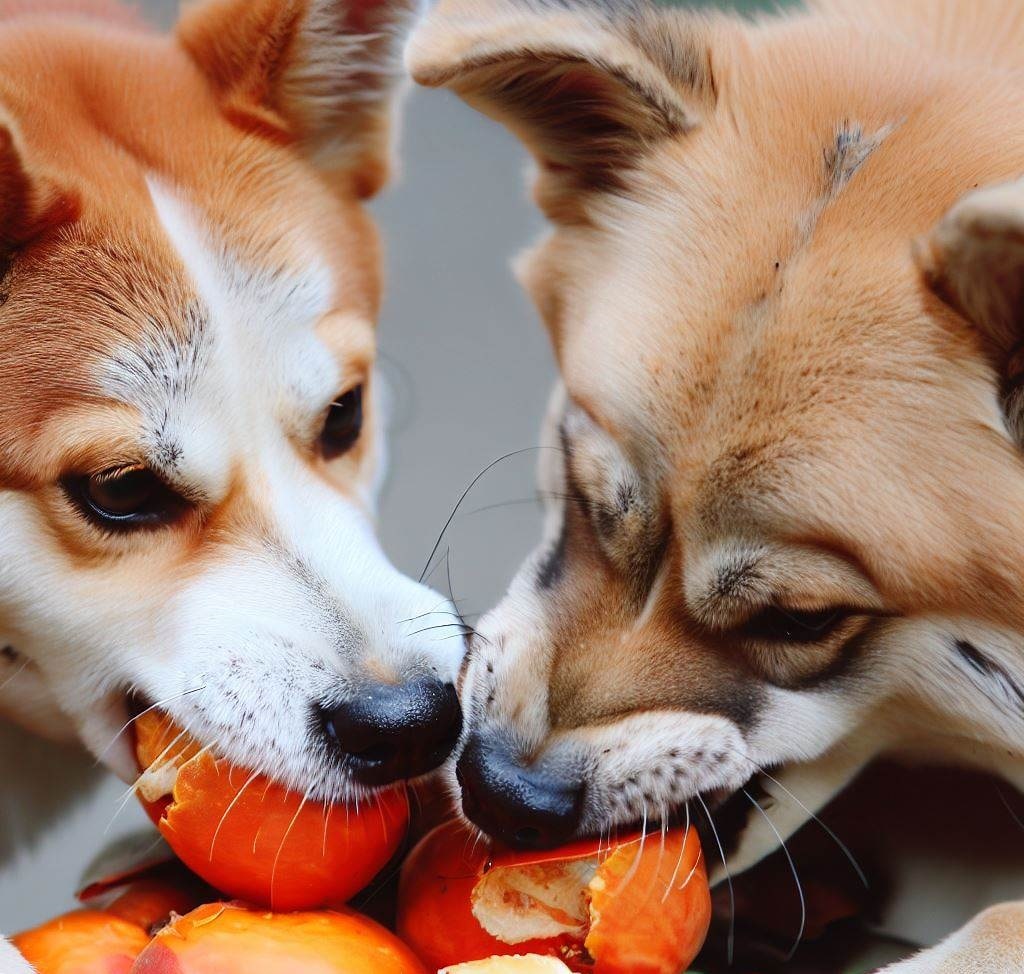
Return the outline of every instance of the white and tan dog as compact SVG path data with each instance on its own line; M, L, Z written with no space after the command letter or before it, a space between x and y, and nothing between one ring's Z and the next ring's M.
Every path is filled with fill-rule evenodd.
M781 768L761 783L773 801L772 816L752 814L729 863L734 873L764 858L878 754L970 765L1024 787L1024 381L1024 8L1015 0L819 0L814 10L757 22L656 9L641 2L574 3L570 0L448 0L414 37L407 59L417 81L450 88L521 135L539 163L535 194L553 229L519 266L549 330L564 382L552 401L540 471L550 510L545 540L480 627L461 691L469 732L457 767L465 812L484 830L520 843L547 844L667 815L740 790L762 768ZM905 968L917 972L1024 971L1024 905L999 906Z
M0 185L3 272L0 293L0 591L0 713L47 736L79 740L126 778L133 776L128 701L156 704L234 763L266 771L312 798L355 797L438 766L457 739L461 718L453 685L463 649L449 604L391 567L375 539L372 517L382 451L373 354L381 283L377 235L362 204L384 184L389 164L389 128L411 0L207 0L188 6L173 36L152 34L111 3L31 2L0 5ZM17 788L7 782L4 802L15 801Z

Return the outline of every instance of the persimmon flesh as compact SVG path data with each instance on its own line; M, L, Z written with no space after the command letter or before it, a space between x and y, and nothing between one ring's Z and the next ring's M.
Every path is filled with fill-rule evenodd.
M93 910L77 910L51 920L37 927L13 936L12 943L39 974L128 974L136 957L149 944L149 934L139 925L105 911Z
M136 786L141 801L174 852L189 868L220 892L278 911L303 910L346 901L365 887L401 846L408 825L409 804L403 787L381 791L355 808L309 801L264 776L239 769L219 759L157 711L146 712L135 721L136 755L143 772Z
M416 956L390 932L366 917L345 908L329 911L285 913L270 913L230 903L213 903L200 907L161 930L132 966L130 974L282 974L289 971L305 974L427 974Z
M532 954L530 955L520 955L500 956L456 965L442 970L438 974L571 974L564 963L555 958Z
M430 968L439 968L500 955L543 954L561 959L574 971L590 974L678 974L700 950L710 921L711 907L704 861L695 829L676 829L643 837L636 835L610 843L582 842L548 852L530 853L491 850L473 839L458 822L439 826L419 843L404 865L399 896L398 933Z

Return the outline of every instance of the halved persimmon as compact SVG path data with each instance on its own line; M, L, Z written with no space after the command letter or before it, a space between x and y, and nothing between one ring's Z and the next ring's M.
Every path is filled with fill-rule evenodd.
M498 955L541 954L560 958L573 970L590 974L678 974L701 948L710 921L711 907L703 857L695 829L676 829L643 837L636 835L610 843L582 842L548 852L497 851L477 842L458 822L452 822L434 829L413 851L404 865L399 896L398 932L428 967L439 968Z
M135 923L104 911L92 910L78 910L55 918L37 927L12 936L12 943L39 974L128 974L135 959L149 943L149 933Z
M349 909L281 914L264 912L233 903L206 904L166 926L139 956L130 974L284 974L288 972L307 974L427 974L423 966L410 949L379 924Z
M380 792L357 807L311 802L260 774L246 772L213 755L159 712L150 710L135 721L137 759L144 770L136 786L141 801L175 854L193 871L221 892L279 911L300 910L346 901L361 890L392 857L404 839L409 817L409 803L403 786Z

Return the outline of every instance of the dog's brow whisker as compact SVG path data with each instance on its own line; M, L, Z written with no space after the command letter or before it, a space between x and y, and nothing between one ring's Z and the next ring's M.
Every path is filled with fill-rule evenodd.
M796 887L800 903L800 922L798 932L793 944L785 958L786 962L790 961L795 954L802 940L806 924L806 903L803 889L795 863L784 840L770 817L757 801L746 789L742 787L741 791L754 806L763 818L777 838L789 865Z
M731 874L729 870L723 846L709 809L701 794L695 794L695 798L702 807L716 844L726 876L730 903L730 917L727 941L727 962L731 966L733 962L735 931L735 896Z

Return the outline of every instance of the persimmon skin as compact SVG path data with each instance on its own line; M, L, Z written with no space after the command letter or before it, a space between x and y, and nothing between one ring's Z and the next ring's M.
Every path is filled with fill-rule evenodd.
M409 804L403 787L380 792L356 809L309 801L266 778L231 766L174 729L165 716L154 712L136 721L137 755L141 762L167 759L168 741L177 740L169 758L177 768L171 800L142 801L165 839L185 865L220 892L278 911L304 910L348 900L367 885L402 845L408 824Z
M618 849L602 864L600 888L593 889L591 910L598 917L585 940L586 951L595 959L593 974L673 974L688 967L703 944L711 920L711 903L705 865L695 829L667 833L663 846L659 833L649 836L638 863L629 850Z
M56 918L11 938L14 945L39 974L128 974L135 959L149 943L149 935L141 926L104 911L92 910L78 910Z
M146 931L153 932L155 928L164 923L174 914L185 914L197 905L197 900L188 890L156 879L141 879L135 881L119 892L106 908L106 912L136 925Z
M344 907L334 911L274 914L231 903L206 904L164 928L139 956L130 974L282 974L293 971L305 974L427 974L415 955L390 932L367 918Z
M452 822L433 830L412 853L404 866L400 888L397 931L428 966L439 968L500 956L538 954L561 959L574 971L586 974L675 974L686 967L701 948L710 921L711 905L702 853L695 829L671 830L663 840L659 832L643 841L637 836L602 847L588 840L559 849L539 852L491 851L475 841L460 823ZM492 875L498 870L568 863L596 857L596 872L588 884L590 927L582 938L565 934L509 944L488 933L473 911L473 898L486 873Z
M418 843L404 862L400 883L396 930L401 939L411 945L426 966L433 970L491 957L533 953L548 953L550 944L542 941L531 941L513 945L507 944L488 934L479 924L472 912L472 892L487 864L489 853L486 841L476 842L460 821L452 820L437 827Z

